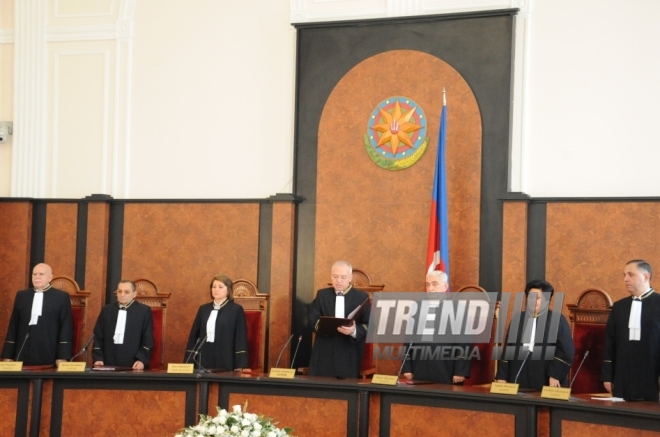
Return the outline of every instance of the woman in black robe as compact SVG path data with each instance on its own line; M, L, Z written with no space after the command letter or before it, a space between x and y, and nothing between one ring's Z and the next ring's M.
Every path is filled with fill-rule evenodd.
M249 366L248 355L247 324L243 307L233 302L233 282L227 275L217 275L211 280L210 289L211 302L203 305L199 308L191 329L186 350L185 362L195 362L197 367L208 370L241 370Z

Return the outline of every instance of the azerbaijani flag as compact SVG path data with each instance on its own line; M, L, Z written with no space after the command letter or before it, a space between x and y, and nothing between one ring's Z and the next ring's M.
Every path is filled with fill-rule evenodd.
M448 213L447 190L445 162L446 134L446 122L447 114L445 90L443 88L443 106L440 121L440 125L436 163L431 211L427 253L427 272L435 270L440 270L446 273L449 279L448 240Z

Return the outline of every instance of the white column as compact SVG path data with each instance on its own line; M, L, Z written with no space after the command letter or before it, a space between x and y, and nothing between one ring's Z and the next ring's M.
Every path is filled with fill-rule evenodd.
M21 0L14 2L14 66L14 116L11 195L15 197L45 197L48 160L46 146L46 72L47 64L46 33L48 2L41 0Z

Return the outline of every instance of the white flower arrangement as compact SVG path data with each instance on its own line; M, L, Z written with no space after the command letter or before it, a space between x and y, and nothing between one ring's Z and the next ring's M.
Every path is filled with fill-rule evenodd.
M275 426L271 418L268 418L247 412L247 401L243 410L240 405L233 406L233 411L230 413L226 410L216 407L219 414L215 417L204 415L200 415L200 421L198 425L188 427L178 432L174 437L293 437L291 428L285 428L281 429Z

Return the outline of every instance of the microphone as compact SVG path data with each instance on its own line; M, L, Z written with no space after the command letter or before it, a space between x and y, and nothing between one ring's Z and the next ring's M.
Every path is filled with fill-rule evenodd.
M80 356L82 353L87 352L87 349L91 343L94 338L94 335L92 335L80 351L68 360L69 362L73 361L76 357Z
M402 372L402 370L407 359L409 357L410 351L414 343L410 343L410 344L408 347L406 354L405 354L403 359L399 370L397 376L397 381L400 377Z
M517 383L518 377L520 376L521 372L531 353L531 350L528 350L527 355L526 355L516 376L513 383Z
M196 349L201 339L201 338L198 337L195 343L186 360L185 363L188 363L195 352Z
M279 354L278 359L277 359L275 368L278 368L278 365L282 355L287 346L290 342L294 336L294 334L292 334L287 341Z
M581 368L589 354L589 351L587 350L582 360L581 361L579 366L569 385L569 388L571 388Z
M293 358L292 359L290 368L292 369L294 366L295 359L301 342L303 337L301 334L298 339L297 347L296 347Z
M18 353L16 357L16 361L20 361L20 356L26 343L29 336L29 331L26 335L24 340Z

